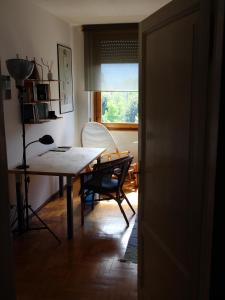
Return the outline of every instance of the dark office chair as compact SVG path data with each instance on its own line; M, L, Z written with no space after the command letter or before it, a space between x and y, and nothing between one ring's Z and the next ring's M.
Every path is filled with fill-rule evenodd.
M115 200L118 204L122 214L126 222L127 226L129 226L129 222L121 204L124 199L126 201L135 215L135 211L126 196L123 190L123 185L133 158L132 156L127 156L125 157L109 161L102 163L98 163L93 167L93 171L84 173L80 175L81 183L80 195L81 197L81 224L84 225L84 216L85 202L92 202L93 206L95 201L111 200ZM95 198L95 194L99 194L99 198Z

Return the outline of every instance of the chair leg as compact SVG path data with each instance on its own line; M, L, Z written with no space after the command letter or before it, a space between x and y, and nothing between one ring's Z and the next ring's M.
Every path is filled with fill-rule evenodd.
M122 195L126 201L133 212L133 214L137 214L136 213L134 209L128 199L124 192L122 190Z
M94 208L94 205L95 195L94 193L92 200L91 206L91 210L95 209Z
M128 228L129 226L129 222L125 213L120 202L118 200L117 202L121 211L121 213L122 213L127 225Z
M95 199L96 195L94 192L93 194L91 207L92 211L94 208L94 204L96 197ZM98 193L98 198L100 198L99 194Z
M85 225L84 224L84 214L85 204L85 200L83 195L81 195L81 226Z

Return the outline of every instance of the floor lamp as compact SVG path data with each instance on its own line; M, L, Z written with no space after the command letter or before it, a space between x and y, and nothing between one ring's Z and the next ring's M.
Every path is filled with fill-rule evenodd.
M23 161L22 165L18 166L19 169L23 169L24 181L24 205L26 220L26 225L24 231L36 230L47 229L54 237L60 244L61 241L55 234L48 226L38 215L32 208L29 203L28 194L28 188L29 178L27 175L27 168L30 168L27 164L26 155L26 150L29 145L36 142L39 142L43 144L52 144L54 141L52 137L48 135L45 135L41 138L37 140L31 142L26 145L26 133L25 129L24 108L24 80L28 78L33 71L34 65L32 61L17 58L15 59L7 59L6 64L9 74L14 78L16 85L17 90L18 88L18 98L20 103L21 113L22 129L23 151ZM43 225L42 227L32 228L29 223L29 209Z

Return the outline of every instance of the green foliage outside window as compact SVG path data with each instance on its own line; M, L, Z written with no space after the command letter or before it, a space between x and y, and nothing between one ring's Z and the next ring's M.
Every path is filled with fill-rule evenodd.
M101 92L102 108L102 122L105 123L138 123L138 92Z

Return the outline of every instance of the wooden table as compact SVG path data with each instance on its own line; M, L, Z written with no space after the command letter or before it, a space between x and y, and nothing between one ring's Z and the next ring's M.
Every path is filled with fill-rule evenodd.
M94 160L98 158L104 151L104 148L93 148L77 147L73 147L68 150L64 152L53 151L49 151L31 159L26 160L29 166L27 170L27 175L36 175L59 176L59 189L61 196L63 193L63 177L65 176L67 180L67 186L66 184L67 192L67 231L68 239L73 239L73 209L72 182L72 178L79 176L80 172L86 167ZM23 201L21 194L21 190L22 178L23 170L14 168L9 169L9 173L12 173L16 175L16 187L17 201L18 223L18 229L22 231L24 224Z

